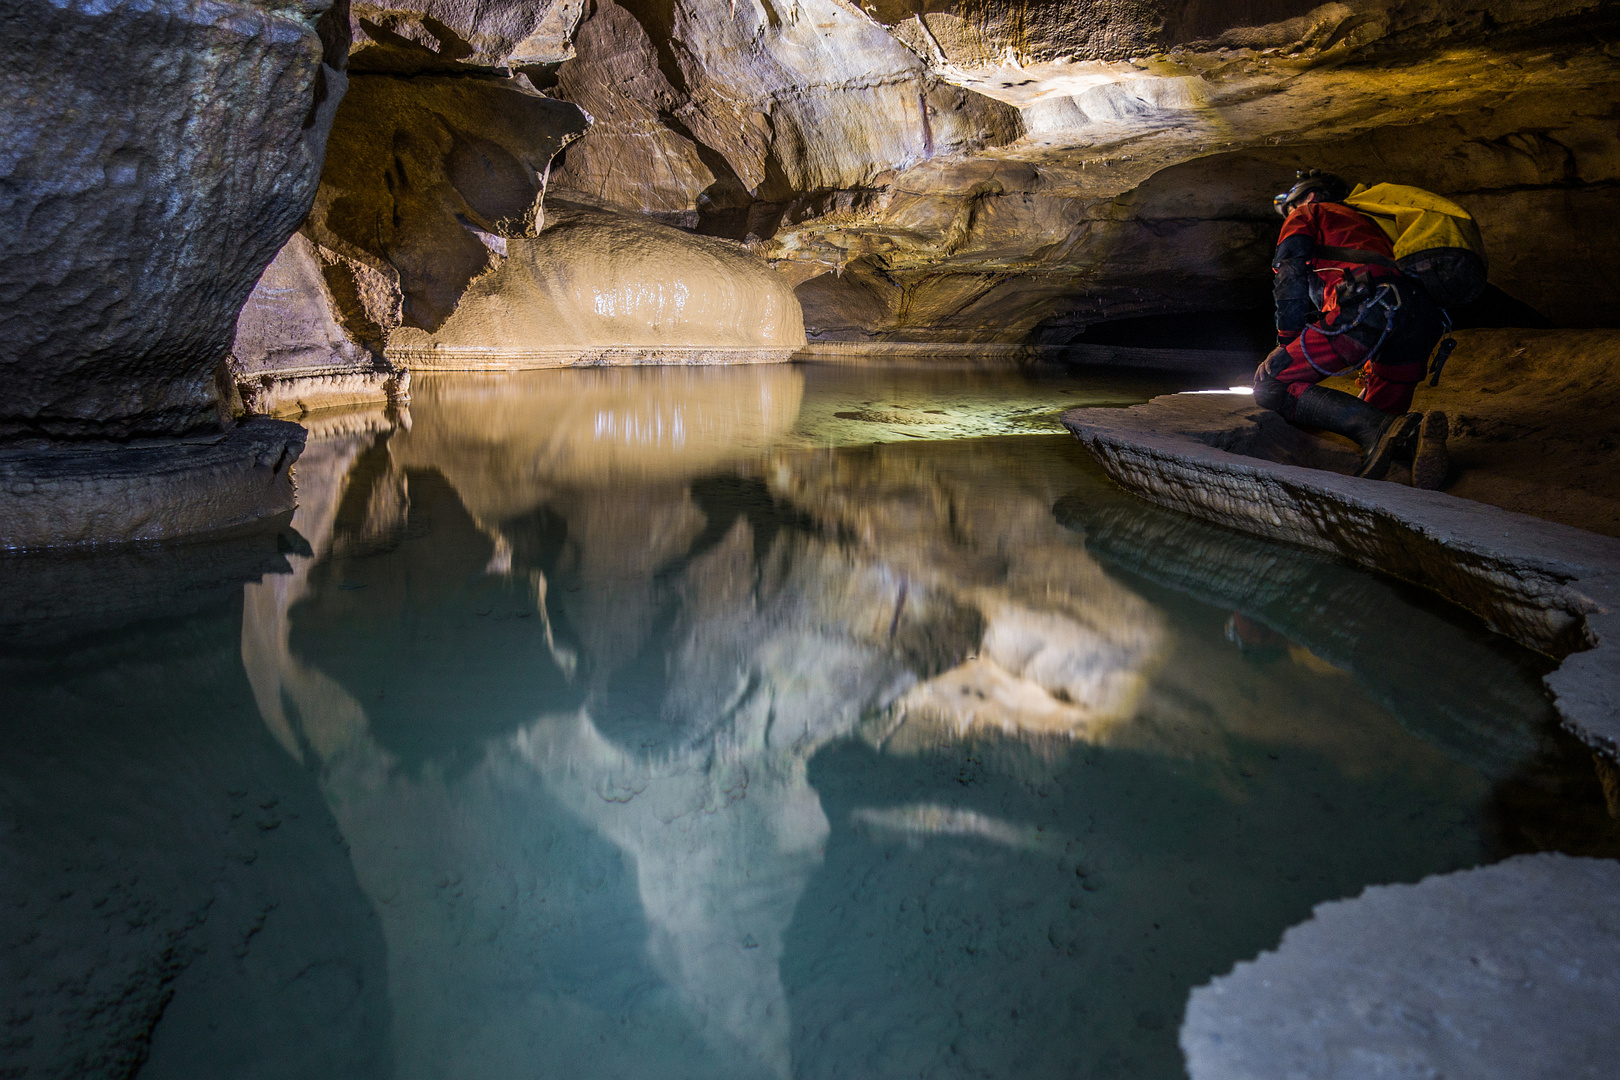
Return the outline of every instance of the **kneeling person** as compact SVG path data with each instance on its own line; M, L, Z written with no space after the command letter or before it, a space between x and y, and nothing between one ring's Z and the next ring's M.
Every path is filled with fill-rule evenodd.
M1323 429L1352 438L1364 452L1358 476L1381 480L1396 456L1410 458L1423 418L1409 411L1416 385L1425 375L1428 359L1444 330L1443 314L1421 286L1396 268L1392 243L1378 224L1344 203L1350 187L1338 176L1313 170L1274 203L1285 219L1273 263L1278 346L1255 372L1255 400L1296 425ZM1317 385L1321 379L1365 365L1361 397Z

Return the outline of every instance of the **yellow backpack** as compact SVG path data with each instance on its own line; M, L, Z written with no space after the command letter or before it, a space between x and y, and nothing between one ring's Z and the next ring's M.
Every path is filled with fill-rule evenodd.
M1370 187L1358 184L1344 202L1377 223L1393 243L1396 264L1402 272L1418 281L1442 308L1453 308L1476 300L1486 286L1487 262L1480 230L1470 214L1456 203L1418 187L1383 183Z

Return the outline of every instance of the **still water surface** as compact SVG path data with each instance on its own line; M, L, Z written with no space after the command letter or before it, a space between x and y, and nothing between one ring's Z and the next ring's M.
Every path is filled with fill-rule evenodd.
M1370 574L1153 509L1113 488L1050 417L1075 404L1128 403L1167 389L1163 380L788 368L579 372L424 380L407 416L355 413L310 417L297 516L265 573L239 586L225 544L193 546L182 560L68 561L27 572L52 583L0 668L14 711L5 777L12 1026L36 1037L15 1059L127 1060L145 1077L647 1078L1181 1077L1177 1032L1188 989L1273 945L1318 902L1590 836L1592 783L1551 725L1535 659Z

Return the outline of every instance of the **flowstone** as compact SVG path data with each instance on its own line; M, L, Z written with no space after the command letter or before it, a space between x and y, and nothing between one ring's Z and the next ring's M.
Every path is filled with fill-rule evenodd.
M1620 923L1613 900L1620 891L1620 863L1543 854L1517 857L1498 865L1428 878L1416 885L1373 886L1356 899L1319 905L1312 919L1286 932L1278 948L1193 991L1180 1037L1192 1080L1264 1080L1301 1077L1328 1080L1374 1077L1593 1078L1612 1076L1620 1045L1612 1004L1620 997Z

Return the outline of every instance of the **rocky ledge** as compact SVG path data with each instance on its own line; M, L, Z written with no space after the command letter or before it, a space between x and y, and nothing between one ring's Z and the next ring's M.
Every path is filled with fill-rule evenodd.
M12 447L0 452L0 550L14 551L48 547L80 547L171 538L232 528L293 509L295 501L291 467L304 448L306 433L298 424L255 416L221 433L185 438Z
M1611 1017L1618 938L1610 912L1620 873L1614 862L1543 854L1403 885L1372 888L1358 898L1319 906L1313 918L1286 933L1279 948L1192 992L1181 1037L1193 1080L1306 1076L1606 1076L1620 1046ZM1494 629L1563 662L1546 680L1563 722L1588 744L1613 757L1620 746L1620 540L1446 494L1349 476L1355 453L1295 429L1242 393L1169 395L1131 409L1072 409L1061 418L1119 484L1154 503L1243 531L1316 549L1425 587L1481 616Z
M1564 723L1586 742L1614 756L1620 746L1620 541L1446 494L1344 475L1352 455L1291 427L1244 394L1185 394L1162 397L1130 409L1074 409L1061 420L1088 448L1115 481L1151 502L1251 533L1342 556L1368 568L1423 586L1480 616L1492 629L1564 662L1546 679Z
M1277 949L1192 992L1180 1039L1194 1080L1306 1076L1607 1076L1620 1045L1611 1014L1620 937L1610 913L1620 874L1613 861L1542 854L1402 885L1376 887L1356 898L1318 906L1312 919L1288 931ZM1294 428L1243 393L1168 395L1131 409L1071 409L1061 419L1118 483L1152 502L1239 530L1316 549L1425 587L1481 616L1494 629L1563 662L1546 680L1563 722L1589 745L1612 757L1620 747L1620 540L1446 494L1350 476L1355 453Z
M1620 889L1620 863L1542 853L1407 885L1374 886L1355 899L1318 905L1312 919L1286 933L1279 948L1193 992L1180 1038L1193 1080L1308 1076L1320 1080L1357 1077L1595 1077L1611 1075L1620 1046L1612 1005L1620 993L1620 924L1613 916L1613 898Z

